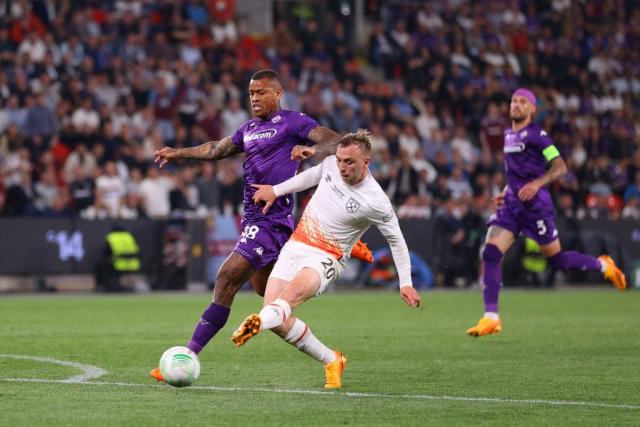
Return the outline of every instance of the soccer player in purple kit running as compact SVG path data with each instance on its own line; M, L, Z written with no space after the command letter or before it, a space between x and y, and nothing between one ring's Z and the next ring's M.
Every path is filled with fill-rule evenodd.
M562 251L554 219L554 209L549 191L546 186L566 173L567 166L545 131L532 120L536 110L536 97L529 89L519 88L512 95L510 109L512 128L505 130L504 143L505 171L508 185L494 200L498 209L488 222L489 228L481 256L483 265L483 294L485 314L475 326L467 330L469 336L482 336L501 332L502 324L498 314L498 299L501 286L501 259L514 241L516 235L521 232L538 243L550 266L557 269L574 269L599 271L620 290L626 289L626 277L609 256L603 255L597 258L573 251Z
M249 97L254 118L245 123L232 135L194 147L177 149L165 147L155 152L155 161L161 168L168 162L181 159L218 160L243 152L246 156L243 166L244 172L244 212L241 224L242 231L235 248L219 269L215 282L212 301L203 313L187 346L197 355L226 323L234 297L243 284L249 281L259 295L264 295L267 279L283 245L287 242L294 228L293 199L289 196L279 198L271 208L268 216L262 213L262 207L254 204L252 199L255 191L251 184L279 184L295 175L300 161L316 154L330 154L335 150L334 143L340 136L333 130L320 126L316 121L302 113L280 109L280 102L283 92L278 73L272 70L260 70L253 75L249 84ZM151 376L162 382L162 376L157 368L151 372Z

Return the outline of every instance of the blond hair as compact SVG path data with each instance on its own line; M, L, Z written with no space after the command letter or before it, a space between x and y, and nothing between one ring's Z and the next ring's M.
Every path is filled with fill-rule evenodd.
M355 145L359 146L362 151L366 153L371 153L370 132L366 129L361 129L359 128L356 132L348 133L344 135L337 141L336 145L342 147L347 147L351 145Z

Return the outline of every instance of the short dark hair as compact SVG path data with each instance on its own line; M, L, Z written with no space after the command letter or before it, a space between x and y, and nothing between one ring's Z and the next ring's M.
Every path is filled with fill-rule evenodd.
M270 69L263 69L256 72L252 75L251 80L256 80L265 79L265 78L271 81L275 80L279 82L280 82L280 78L279 74L275 71Z
M359 146L361 150L367 154L371 152L370 132L366 129L358 129L356 132L348 133L344 135L337 141L336 145L342 147L347 147L351 145L355 145Z

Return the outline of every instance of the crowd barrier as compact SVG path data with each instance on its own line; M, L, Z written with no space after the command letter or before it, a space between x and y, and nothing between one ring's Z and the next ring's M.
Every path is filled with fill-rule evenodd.
M0 220L0 275L29 275L92 274L103 253L106 234L117 226L134 234L139 246L142 272L162 278L168 270L175 274L175 280L206 283L210 282L220 264L233 248L238 231L238 220L232 219L214 221L198 219L157 221L153 220L84 220L77 218L14 218ZM609 253L616 259L634 283L639 281L640 263L640 222L624 220L562 220L557 220L563 248L578 250L594 255ZM467 236L468 244L460 250L452 249L451 238L454 231L442 217L428 220L409 219L399 221L409 248L427 262L435 273L452 266L464 266L477 261L485 229L466 230L474 237ZM387 245L384 237L373 227L362 238L373 250ZM504 264L513 263L515 254L509 253ZM180 287L165 283L161 288Z

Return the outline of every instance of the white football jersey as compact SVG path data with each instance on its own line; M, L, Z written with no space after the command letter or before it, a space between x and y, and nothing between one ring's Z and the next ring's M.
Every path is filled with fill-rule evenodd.
M400 286L412 286L411 269L408 250L391 203L388 197L370 173L364 180L354 186L344 182L338 170L336 156L327 156L322 163L299 174L273 187L276 197L300 191L317 185L317 189L305 209L291 239L319 248L331 254L343 263L348 258L354 245L371 225L376 225L388 242L398 271Z

